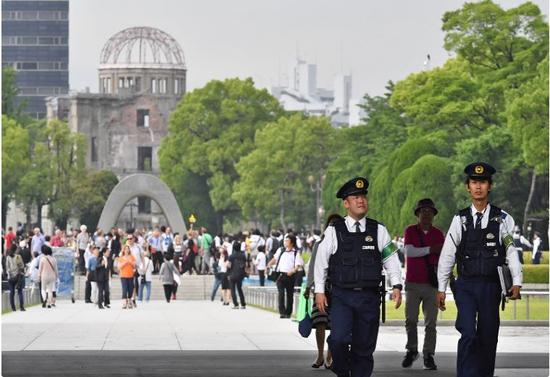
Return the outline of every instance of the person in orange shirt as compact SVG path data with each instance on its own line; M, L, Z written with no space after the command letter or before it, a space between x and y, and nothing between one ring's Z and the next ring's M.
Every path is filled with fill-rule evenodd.
M118 266L122 288L123 309L129 308L133 308L131 300L132 294L134 287L133 281L136 261L134 256L131 253L130 246L126 243L123 247L120 255L117 259Z

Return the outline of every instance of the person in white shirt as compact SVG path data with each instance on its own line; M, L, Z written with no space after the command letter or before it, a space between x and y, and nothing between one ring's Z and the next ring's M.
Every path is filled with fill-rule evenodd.
M258 247L258 253L255 258L254 263L255 266L258 272L259 278L260 286L265 286L265 278L266 262L265 245L261 245L259 246Z
M147 288L146 299L145 297L146 302L150 302L153 268L153 263L149 256L149 252L145 252L141 263L139 266L138 270L140 277L140 285L139 290L138 299L141 303L143 300L143 294L144 288Z
M532 260L532 264L540 264L540 260L542 255L540 234L537 230L534 233L533 243Z
M294 294L295 273L303 269L304 263L300 253L299 254L296 245L296 236L290 232L284 240L284 247L279 248L274 257L267 266L271 266L275 265L275 271L280 273L276 282L278 290L278 299L280 318L290 318L292 314Z
M512 276L513 285L510 291L512 301L519 298L522 281L522 268L513 242L512 231L514 227L514 219L499 208L489 203L489 194L492 188L492 175L496 172L495 168L484 162L475 162L465 167L466 179L465 183L472 202L471 206L463 209L453 218L442 249L438 266L438 285L437 302L440 310L445 310L445 301L447 285L451 278L453 267L457 263L458 277L451 287L457 307L457 317L455 326L462 335L458 342L457 363L457 377L494 376L495 361L499 327L499 305L502 299L502 289L499 283L498 266L507 263Z
M401 268L396 248L385 226L372 219L366 217L368 206L367 196L368 182L365 178L357 177L345 183L338 191L336 197L342 200L348 215L342 220L337 220L325 229L323 241L318 246L314 270L315 304L321 313L325 313L329 303L325 291L325 283L328 274L332 288L330 299L331 311L331 333L329 345L333 357L332 370L339 376L367 377L371 375L374 364L372 355L375 349L379 327L380 309L380 285L385 284L382 272L384 268L393 287L392 296L397 309L401 304L401 295L402 283Z

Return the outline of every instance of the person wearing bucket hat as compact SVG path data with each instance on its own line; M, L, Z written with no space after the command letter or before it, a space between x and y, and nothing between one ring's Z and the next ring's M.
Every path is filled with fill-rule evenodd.
M431 370L437 370L434 358L436 343L436 327L438 310L436 305L437 281L436 268L445 236L441 230L432 225L434 217L438 211L433 201L429 197L418 201L413 212L418 220L416 224L410 225L404 230L404 252L406 256L406 267L407 265L405 284L406 295L405 307L407 342L406 346L407 352L401 366L408 369L418 357L418 343L417 326L419 314L419 307L422 303L425 328L425 334L423 347L424 369Z
M385 284L382 273L384 267L393 287L393 299L397 309L401 303L401 267L396 248L385 226L377 221L366 217L368 206L367 196L369 181L362 177L356 177L345 183L337 192L336 197L342 200L347 213L346 218L334 220L325 230L323 239L318 246L314 269L315 305L321 313L325 313L328 302L325 293L325 282L328 277L332 286L331 297L331 331L329 346L333 356L332 371L339 376L367 377L371 376L374 364L372 355L375 349L379 327L380 309L380 283Z
M465 184L472 203L469 207L461 210L453 218L442 249L438 266L438 285L437 302L440 310L445 310L445 292L455 264L457 264L458 276L452 288L457 308L457 317L455 325L461 336L458 342L457 363L457 377L482 376L493 376L494 372L499 326L499 305L502 299L502 289L499 282L498 267L507 263L512 277L513 285L509 291L510 299L519 299L522 280L522 268L513 241L512 232L515 224L513 218L507 213L489 202L489 197L492 186L492 176L497 170L485 162L474 162L463 169L466 176Z

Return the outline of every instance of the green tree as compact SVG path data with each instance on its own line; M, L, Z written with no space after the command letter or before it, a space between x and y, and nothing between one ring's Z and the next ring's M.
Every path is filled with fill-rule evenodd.
M21 114L21 110L24 108L24 104L16 105L16 96L18 95L19 91L16 84L16 72L13 68L9 67L2 67L2 114L15 118L19 118Z
M548 166L549 152L548 148L549 128L549 111L548 106L549 100L548 57L539 64L538 75L528 82L509 94L509 105L507 109L508 123L514 143L519 147L526 165L531 168L531 183L527 200L523 214L523 226L526 227L528 214L531 208L536 189L537 176L548 175Z
M9 208L9 202L15 198L21 180L26 173L30 166L30 161L28 153L30 141L28 131L20 125L13 119L3 114L2 119L2 212L2 224L5 224L7 212Z
M204 87L186 94L171 116L169 126L169 135L163 140L159 154L161 169L163 177L171 176L172 189L183 187L182 185L173 185L177 180L186 178L181 169L182 167L206 179L210 201L217 214L217 223L220 230L224 216L234 216L239 214L240 210L231 195L238 177L235 167L239 160L253 149L255 132L269 122L276 120L283 112L277 100L265 90L256 89L252 80L229 79L222 81L213 80Z
M74 184L74 190L72 196L74 215L78 215L80 224L86 224L91 230L96 228L103 209L110 193L118 183L118 179L116 175L110 171L89 171L79 177ZM108 232L108 229L103 230Z
M311 186L320 181L326 170L335 144L334 131L327 118L321 117L306 118L302 115L297 114L289 117L284 117L260 130L256 133L255 148L251 153L241 159L236 166L240 179L235 186L233 197L241 207L244 215L264 221L269 224L279 224L286 229L291 222L296 226L308 224L308 219L316 217L317 207L313 205L315 196Z
M73 211L74 199L73 197L76 185L85 173L85 164L84 160L86 151L86 143L83 135L76 133L71 133L67 123L57 120L53 120L48 123L47 129L48 145L50 153L52 174L52 179L53 187L51 195L50 206L50 215L53 219L56 225L63 229L66 228L67 222Z

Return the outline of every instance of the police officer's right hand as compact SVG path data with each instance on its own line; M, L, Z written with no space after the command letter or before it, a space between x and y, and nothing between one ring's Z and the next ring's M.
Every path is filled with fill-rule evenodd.
M326 307L328 307L328 303L326 295L323 293L315 293L315 302L317 307L322 314L326 314Z
M446 293L444 292L439 292L439 291L437 292L436 303L438 307L441 311L446 311L445 302Z

